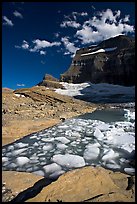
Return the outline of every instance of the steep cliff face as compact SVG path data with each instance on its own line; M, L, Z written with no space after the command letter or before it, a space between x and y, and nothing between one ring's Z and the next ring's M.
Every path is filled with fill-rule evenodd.
M75 57L73 59L70 67L65 73L61 75L60 80L60 81L64 81L74 83L82 83L88 81L92 83L104 83L117 84L121 85L130 86L135 85L135 43L134 39L128 37L128 36L121 35L104 41L99 44L100 45L94 46L90 46L85 48L79 49L76 53Z

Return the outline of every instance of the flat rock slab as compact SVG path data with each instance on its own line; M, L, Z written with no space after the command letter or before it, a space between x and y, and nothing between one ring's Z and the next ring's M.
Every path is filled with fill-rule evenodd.
M2 183L6 183L6 187L9 189L11 189L12 193L12 194L16 196L17 195L21 192L29 188L30 187L32 187L35 183L41 179L43 179L43 177L41 176L29 173L22 172L10 171L3 171L2 174Z
M135 177L120 173L121 172L115 172L108 170L104 169L101 167L93 167L89 166L91 167L86 167L70 171L66 173L59 177L57 181L53 182L49 185L44 188L43 189L37 196L31 199L27 200L27 202L62 202L84 202L82 201L89 202L135 202Z
M61 121L58 119L50 119L44 120L40 119L36 121L30 120L12 120L10 123L10 125L2 128L2 145L5 145L14 142L14 141L19 139L25 136L25 135L33 133L41 130L55 125L59 123Z

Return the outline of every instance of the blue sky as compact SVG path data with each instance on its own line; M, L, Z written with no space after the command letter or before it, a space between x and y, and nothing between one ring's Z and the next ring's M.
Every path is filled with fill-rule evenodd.
M52 74L54 77L59 78L61 74L65 72L69 67L77 49L94 44L97 44L103 40L117 35L122 34L134 36L135 34L135 2L3 2L2 5L2 87L6 87L14 89L33 86L40 82L45 74Z

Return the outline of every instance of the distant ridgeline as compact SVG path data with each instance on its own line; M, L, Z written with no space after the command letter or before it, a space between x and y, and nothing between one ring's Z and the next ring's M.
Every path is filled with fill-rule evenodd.
M95 46L91 46L79 49L76 53L68 70L60 76L60 81L64 82L75 83L82 83L88 81L92 83L104 83L117 84L127 86L131 86L135 85L135 39L127 36L121 35L114 37L103 41L99 44Z

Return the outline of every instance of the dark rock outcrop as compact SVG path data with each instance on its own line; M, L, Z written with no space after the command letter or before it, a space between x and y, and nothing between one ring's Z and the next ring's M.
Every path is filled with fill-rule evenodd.
M134 39L127 36L121 35L120 35L113 38L111 38L100 43L99 45L95 46L91 46L84 48L82 48L77 51L75 56L72 61L70 68L63 74L61 74L60 81L62 81L74 83L82 83L88 81L92 83L104 83L117 84L127 86L131 86L135 85L135 41ZM105 49L104 53L101 49Z
M58 79L49 74L45 74L45 76L44 76L42 81L36 85L41 86L42 86L54 88L62 88L64 87L60 84Z

